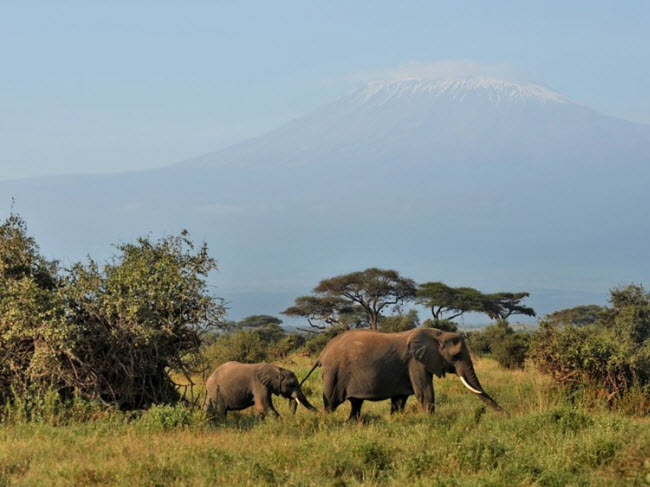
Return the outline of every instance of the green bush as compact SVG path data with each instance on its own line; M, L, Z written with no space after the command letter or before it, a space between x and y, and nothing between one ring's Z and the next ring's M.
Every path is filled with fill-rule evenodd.
M417 310L412 309L407 312L391 316L380 316L378 329L383 332L390 333L405 331L418 327L420 323Z
M505 335L501 340L496 342L491 346L494 358L504 367L511 369L523 368L529 347L530 339L530 335L523 333L514 333Z
M263 342L259 334L253 330L225 334L219 337L213 344L206 347L203 352L205 360L214 369L225 362L232 361L237 361L245 363L255 363L265 361L269 359L269 353L268 344Z
M534 336L530 355L541 370L549 374L558 382L572 386L585 386L597 389L610 402L636 389L646 395L650 394L650 295L640 286L632 285L624 288L613 290L610 299L611 307L602 312L596 324L578 327L574 326L560 326L553 322L543 322Z
M285 358L290 354L298 350L304 346L307 341L303 335L296 333L285 335L285 336L279 340L271 344L269 348L269 354L273 360L280 360Z
M0 408L0 422L11 424L40 423L59 426L83 422L113 414L116 412L94 401L89 401L76 396L69 398L63 398L59 391L52 389L42 390L36 389L28 392L23 391L19 394L14 391Z
M185 428L194 426L198 426L206 422L207 418L202 409L194 409L182 404L174 405L155 405L144 411L137 421L137 426L147 431L166 430Z
M530 336L526 333L516 333L505 320L499 320L494 325L490 325L481 331L471 332L469 335L470 346L473 352L478 355L490 354L503 366L510 369L519 368L523 368L525 360L530 344Z
M154 241L142 237L132 244L120 244L114 257L103 265L92 261L74 264L63 273L56 264L43 258L33 238L28 236L25 221L12 214L0 227L0 404L18 395L45 394L47 390L56 389L64 401L77 396L130 409L146 407L150 404L178 400L178 395L169 371L190 374L199 356L202 334L216 327L226 308L208 292L206 279L217 263L209 256L205 245L195 249L186 232Z

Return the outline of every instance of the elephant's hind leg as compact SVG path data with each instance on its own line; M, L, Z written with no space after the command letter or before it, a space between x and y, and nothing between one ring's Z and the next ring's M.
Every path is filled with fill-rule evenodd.
M323 396L324 408L326 413L334 412L338 407L341 403L336 394L336 374L330 371L324 371L323 376L324 385L323 388Z
M350 421L354 420L357 421L360 419L361 411L362 406L364 401L361 399L353 398L349 398L351 405L351 410L349 418Z
M391 398L391 414L393 414L404 411L405 407L408 398L407 394L402 396L396 396Z

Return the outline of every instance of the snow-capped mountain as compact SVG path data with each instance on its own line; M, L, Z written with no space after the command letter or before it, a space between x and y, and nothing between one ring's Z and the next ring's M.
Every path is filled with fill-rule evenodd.
M107 244L148 232L156 234L187 228L198 238L205 238L221 265L217 291L232 301L234 315L259 312L276 313L325 276L371 266L394 267L418 280L440 280L487 289L555 289L539 311L580 303L570 299L577 292L605 291L611 286L624 281L650 281L650 261L647 257L650 222L646 215L650 200L650 126L601 115L547 88L531 83L518 83L486 77L440 79L410 79L372 83L260 137L159 170L103 176L77 176L0 182L0 197L16 196L17 207L48 252L70 259L111 252Z
M373 82L353 94L351 98L355 98L363 103L375 103L379 104L402 98L406 98L423 95L431 100L439 97L461 102L470 100L477 97L483 97L493 103L569 103L569 100L558 93L542 86L531 83L520 84L488 77L477 76L466 78L425 79L419 78L406 79L394 81Z

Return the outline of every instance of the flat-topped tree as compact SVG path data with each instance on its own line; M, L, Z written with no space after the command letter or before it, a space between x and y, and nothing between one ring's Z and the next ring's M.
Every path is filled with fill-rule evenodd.
M367 322L371 329L376 330L382 311L389 307L398 310L405 301L414 299L416 288L415 282L411 279L401 277L397 271L374 268L370 268L363 271L346 274L323 280L313 290L315 296L304 296L296 299L296 304L283 312L283 314L307 317L313 327L313 320L323 323L318 328L324 328L328 325L340 323L350 317L354 318L352 322L359 326L358 315L359 308L364 311Z
M418 304L425 306L429 308L435 321L439 322L450 321L461 316L466 312L485 312L486 308L486 303L485 296L479 291L473 288L467 287L463 287L453 288L441 282L428 282L418 286L416 300Z
M359 315L354 306L352 306L348 300L342 298L326 296L302 296L295 299L295 304L280 313L288 316L301 317L306 318L310 326L319 330L324 330L329 326L343 324L347 324Z
M499 292L485 295L486 300L485 311L490 318L494 319L507 321L508 318L513 315L522 315L534 317L536 314L533 308L523 305L522 301L531 295L527 292Z

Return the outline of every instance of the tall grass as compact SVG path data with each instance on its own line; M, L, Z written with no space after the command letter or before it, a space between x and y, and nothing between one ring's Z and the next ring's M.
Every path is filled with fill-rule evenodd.
M349 407L346 403L330 416L299 409L297 416L290 416L285 399L274 401L283 419L258 421L251 410L232 414L224 421L212 424L200 410L181 406L158 406L135 417L114 414L60 424L55 421L7 421L0 428L0 485L55 486L86 485L164 486L267 485L319 486L368 485L456 485L460 486L511 485L643 485L650 482L650 422L647 418L630 416L606 408L599 403L568 395L534 370L506 371L489 358L476 361L477 373L486 390L511 414L507 417L488 410L452 376L435 382L437 408L433 416L421 413L412 397L404 414L389 416L389 402L365 403L360 424L346 422ZM314 374L303 387L313 404L322 405L320 374ZM292 356L282 364L303 377L311 366L310 358Z

